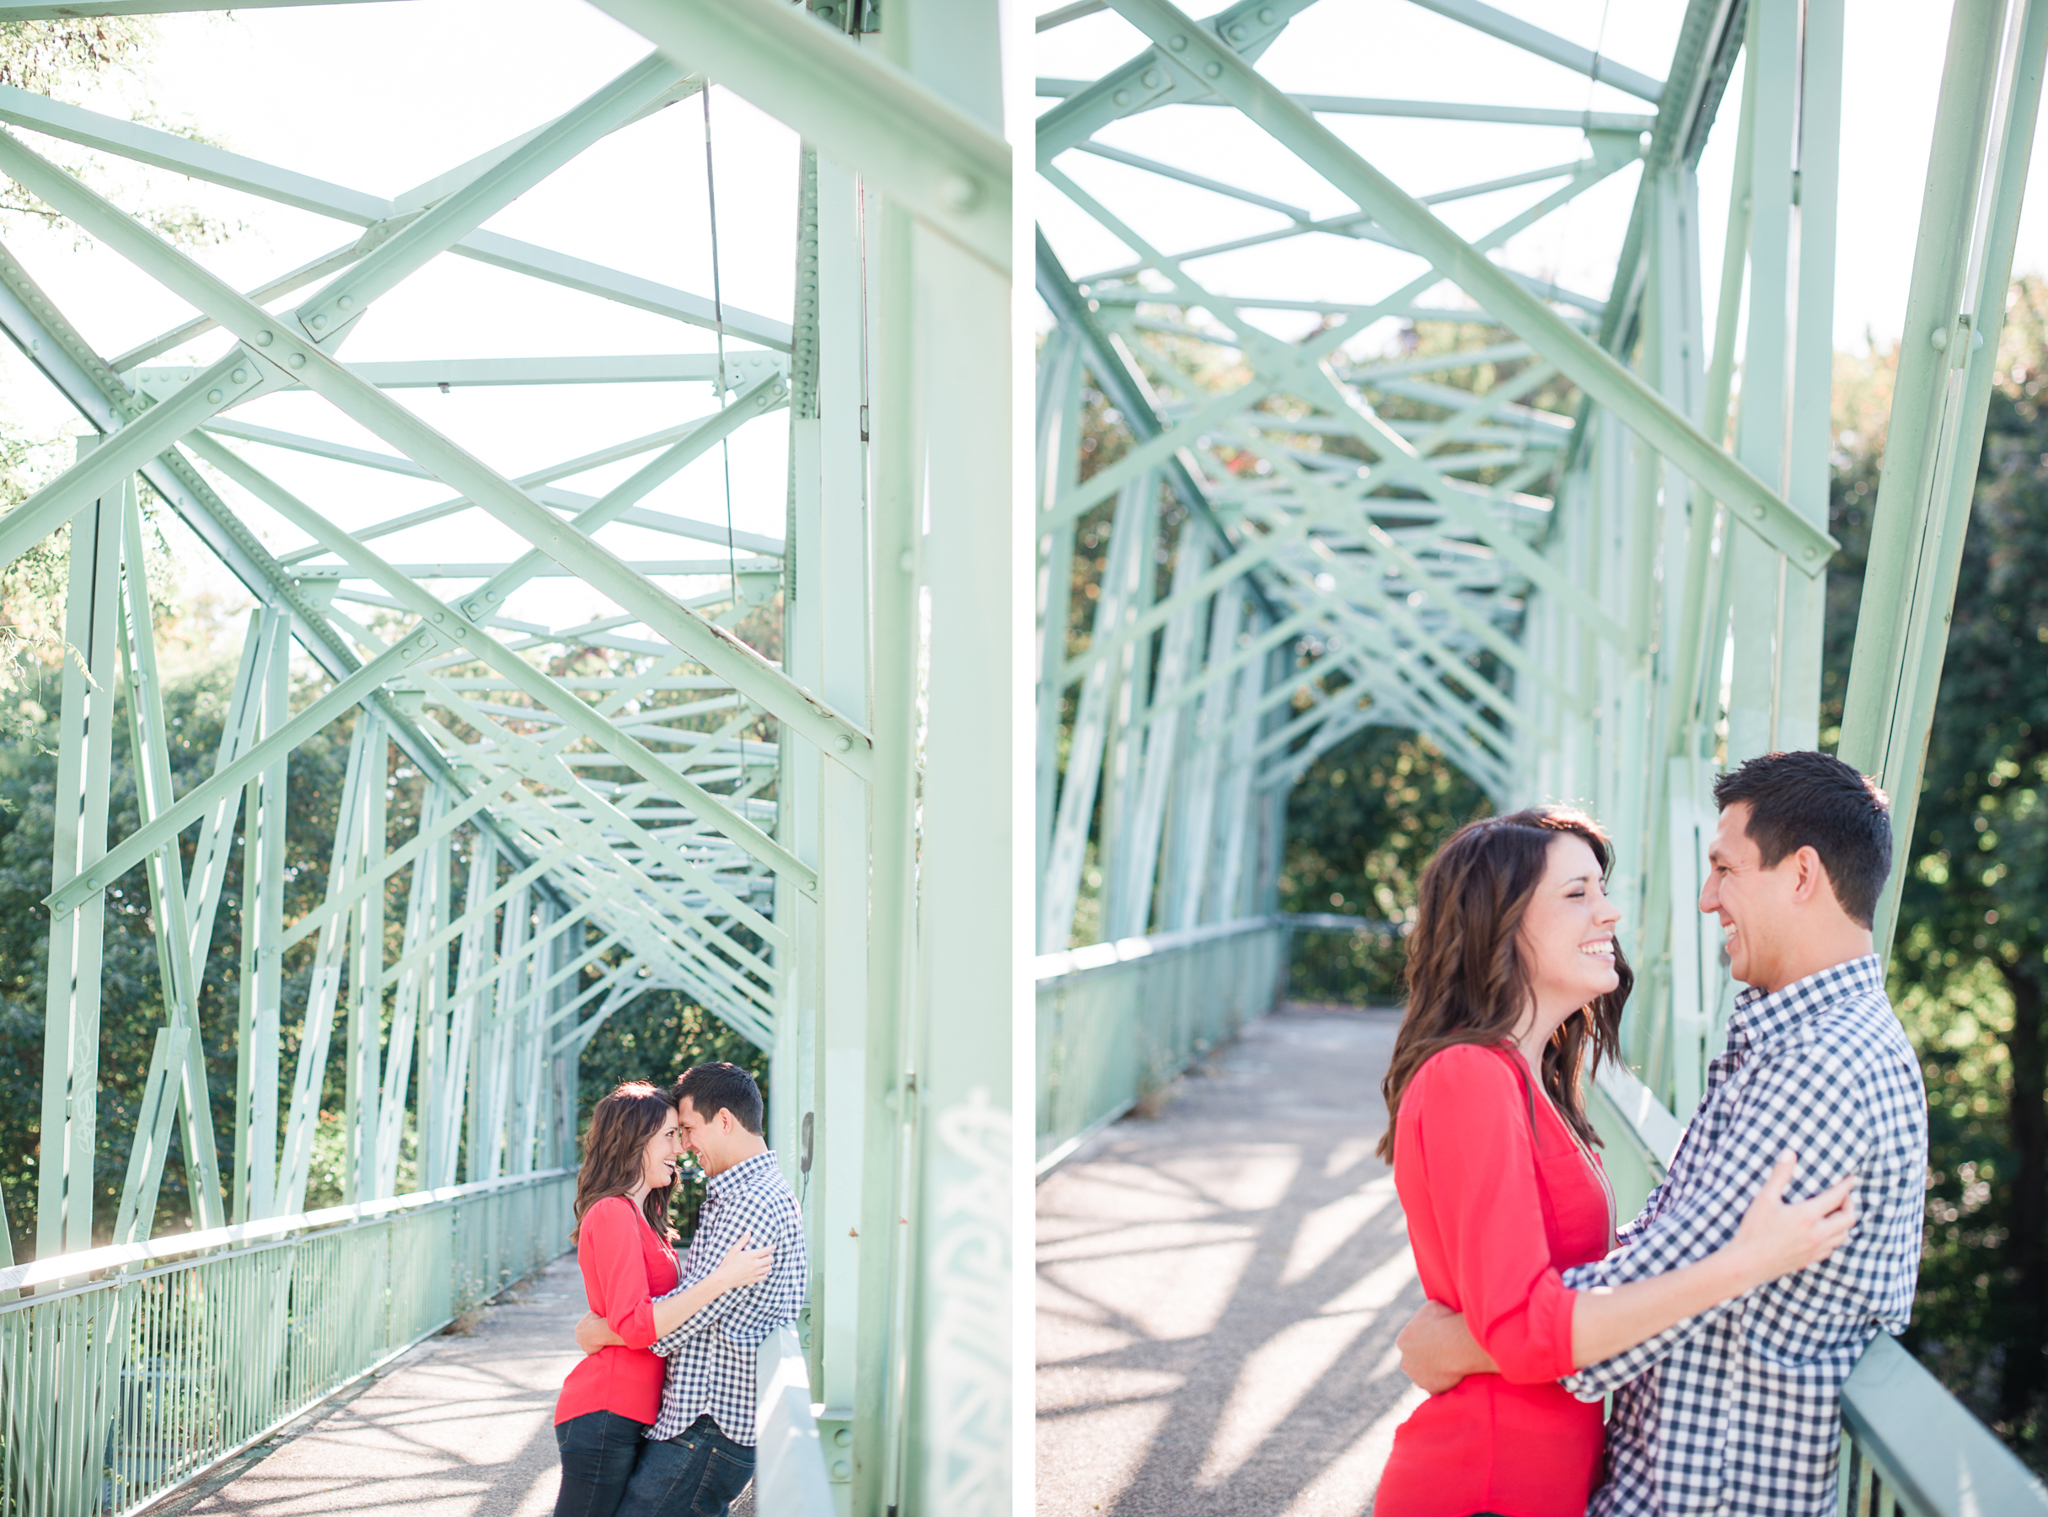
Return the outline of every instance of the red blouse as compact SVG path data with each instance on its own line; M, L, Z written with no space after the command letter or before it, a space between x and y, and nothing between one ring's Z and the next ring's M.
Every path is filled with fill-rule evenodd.
M1463 1044L1440 1051L1425 1062L1402 1093L1395 1135L1395 1177L1420 1278L1429 1298L1464 1314L1471 1332L1500 1367L1500 1373L1476 1375L1425 1402L1399 1427L1375 1502L1377 1517L1464 1517L1483 1511L1510 1517L1582 1517L1600 1468L1604 1439L1601 1405L1580 1402L1555 1382L1572 1371L1571 1329L1575 1295L1559 1278L1562 1269L1601 1258L1609 1246L1611 1222L1607 1189L1551 1103L1540 1095L1513 1052Z
M603 1317L624 1342L584 1357L571 1371L559 1396L554 1421L557 1425L593 1411L610 1411L637 1422L653 1425L659 1413L666 1362L649 1349L655 1338L651 1299L674 1290L679 1277L675 1254L666 1241L655 1235L639 1206L624 1196L612 1196L592 1204L579 1225L577 1253L590 1310Z

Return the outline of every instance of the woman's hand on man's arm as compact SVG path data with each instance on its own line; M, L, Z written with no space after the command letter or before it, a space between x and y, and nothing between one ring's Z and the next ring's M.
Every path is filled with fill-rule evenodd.
M1579 1368L1599 1364L1662 1334L1666 1330L1768 1282L1824 1262L1848 1237L1856 1217L1852 1196L1857 1177L1849 1175L1805 1201L1787 1202L1784 1197L1796 1174L1796 1156L1788 1150L1776 1162L1753 1199L1733 1239L1697 1262L1625 1284L1578 1292L1572 1322L1573 1364Z
M723 1257L719 1265L700 1282L652 1302L655 1341L660 1341L724 1294L757 1283L769 1273L773 1262L773 1247L751 1248L751 1233L744 1233ZM575 1334L578 1347L587 1355L624 1342L606 1319L591 1311L579 1321Z

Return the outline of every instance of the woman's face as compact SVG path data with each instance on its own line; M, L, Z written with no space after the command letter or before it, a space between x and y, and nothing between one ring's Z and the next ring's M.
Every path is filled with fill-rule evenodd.
M676 1110L670 1107L661 1126L643 1147L641 1180L646 1190L658 1189L673 1184L676 1178L676 1161L682 1150Z
M1621 914L1606 896L1601 869L1590 845L1576 834L1562 833L1549 843L1543 878L1526 908L1520 927L1522 952L1539 1013L1560 1017L1618 988L1613 929Z

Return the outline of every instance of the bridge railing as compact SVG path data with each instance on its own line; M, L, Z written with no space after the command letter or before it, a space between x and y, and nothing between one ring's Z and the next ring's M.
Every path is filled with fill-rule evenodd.
M1843 1424L1841 1514L1850 1517L2048 1517L2048 1488L1896 1341L1880 1333L1859 1362L1842 1393Z
M0 1517L75 1517L132 1512L236 1454L546 1263L566 1249L575 1173L556 1170L44 1260L0 1270L0 1296L31 1288L34 1296L0 1302Z
M827 1470L827 1454L846 1463L841 1484L851 1477L851 1432L844 1445L827 1451L818 1424L819 1407L812 1404L807 1363L795 1329L784 1326L761 1343L757 1357L757 1458L754 1481L754 1509L758 1517L836 1517L832 1479Z
M1042 1175L1096 1131L1130 1111L1145 1095L1161 1088L1202 1053L1272 1007L1280 991L1288 929L1282 916L1262 917L1087 946L1037 958L1037 1168Z

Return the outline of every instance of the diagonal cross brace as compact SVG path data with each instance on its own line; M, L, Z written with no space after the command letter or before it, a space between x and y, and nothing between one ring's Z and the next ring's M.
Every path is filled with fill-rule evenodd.
M1728 506L1730 516L1754 532L1801 574L1821 575L1837 544L1712 441L1664 398L1623 365L1372 166L1304 108L1167 0L1111 0L1115 9L1142 32L1209 78L1218 93L1367 212L1407 247L1479 301L1601 405Z
M769 713L864 780L871 776L872 741L862 729L801 688L734 635L687 608L604 547L583 536L538 502L408 410L312 344L293 340L290 329L188 258L163 244L124 213L1 130L0 168L104 242L347 414L509 526L559 563L766 708Z

